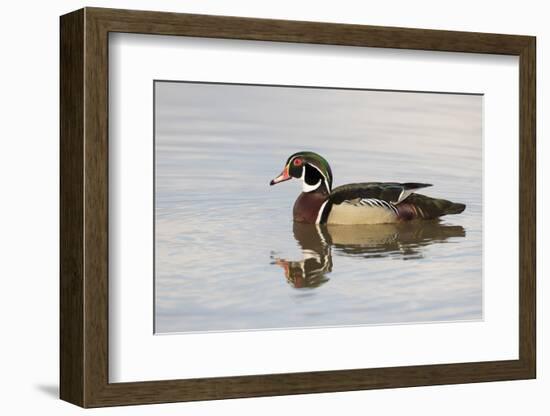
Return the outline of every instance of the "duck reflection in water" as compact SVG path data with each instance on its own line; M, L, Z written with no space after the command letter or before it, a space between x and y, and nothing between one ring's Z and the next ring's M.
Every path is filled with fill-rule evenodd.
M288 283L295 288L316 288L330 280L327 276L333 270L332 251L337 255L360 257L364 259L386 257L405 260L422 258L423 248L432 244L447 243L452 238L458 238L465 237L465 229L461 226L445 224L438 220L431 221L413 221L402 223L367 225L324 225L306 224L294 222L293 227L293 234L304 255L301 260L293 261L272 256L273 263L282 267Z

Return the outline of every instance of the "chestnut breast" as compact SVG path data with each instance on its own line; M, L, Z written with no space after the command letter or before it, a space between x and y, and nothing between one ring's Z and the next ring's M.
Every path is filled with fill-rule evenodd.
M293 217L295 222L313 224L317 223L316 222L319 211L323 204L328 198L328 194L324 192L302 192L298 197L295 202L293 210Z

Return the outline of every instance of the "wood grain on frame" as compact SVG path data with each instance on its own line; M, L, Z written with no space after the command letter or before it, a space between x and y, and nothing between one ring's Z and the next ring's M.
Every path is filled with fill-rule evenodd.
M83 269L84 237L82 201L84 192L83 185L83 137L84 120L83 109L84 75L83 11L80 10L64 17L61 21L60 48L60 163L60 328L60 397L75 404L84 405L83 387L84 365L82 351L84 345L83 310L84 295L83 288Z
M60 256L60 397L81 407L90 407L342 391L535 378L536 373L535 292L536 199L535 162L535 37L524 36L444 31L247 18L91 8L84 8L61 17L61 50L60 131L61 135ZM296 373L125 383L108 383L108 45L108 32L115 32L288 42L512 55L519 56L520 68L520 209L519 330L519 360Z

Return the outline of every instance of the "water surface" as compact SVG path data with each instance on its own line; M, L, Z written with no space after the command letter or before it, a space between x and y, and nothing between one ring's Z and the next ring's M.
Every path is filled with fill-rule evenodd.
M236 330L474 320L482 318L482 97L478 95L437 94L162 82L155 82L155 155L156 159L155 220L155 329L157 333ZM351 182L370 181L425 182L435 184L425 194L467 204L466 212L435 221L369 226L306 226L292 224L292 206L302 187L296 180L269 187L269 180L278 174L289 155L302 149L321 153L331 163L335 186Z

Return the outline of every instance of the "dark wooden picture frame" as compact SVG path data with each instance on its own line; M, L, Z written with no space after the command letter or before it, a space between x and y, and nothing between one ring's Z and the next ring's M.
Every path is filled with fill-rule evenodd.
M62 399L83 407L90 407L343 391L536 378L536 372L536 275L536 241L535 64L536 43L534 37L522 36L382 27L139 11L87 8L62 16L60 20L60 67L61 71L60 110L61 160L60 197L60 395ZM520 194L519 221L519 360L514 360L262 375L122 383L109 383L108 374L108 109L108 36L109 32L117 32L354 46L510 55L519 56L519 116Z

